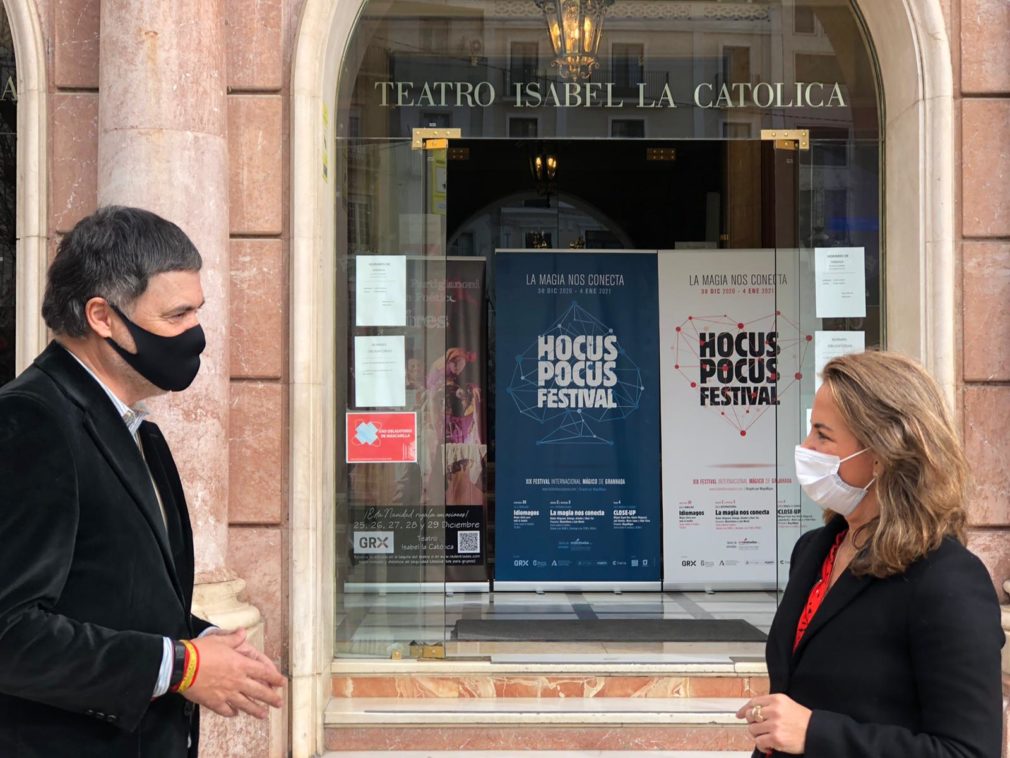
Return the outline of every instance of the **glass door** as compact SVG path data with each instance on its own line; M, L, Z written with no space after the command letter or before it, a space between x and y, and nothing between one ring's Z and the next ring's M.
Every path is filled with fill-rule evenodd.
M623 589L635 589L623 566L668 591L755 591L770 605L786 584L791 548L801 533L820 524L820 509L802 498L793 469L793 447L804 439L819 359L860 339L869 347L881 339L875 194L865 192L861 171L840 171L839 164L871 171L877 158L875 145L811 140L804 134L778 133L759 140L562 140L546 146L509 140L457 140L413 146L407 140L347 140L340 142L338 213L337 355L347 359L335 368L346 433L338 439L336 654L380 657L439 656L452 635L445 603L458 592L486 589L500 565L543 565L545 586L556 578L588 590L609 578ZM658 256L654 275L634 285L658 290L658 369L639 388L657 397L649 439L636 442L660 493L647 503L628 504L630 474L605 477L601 508L586 508L575 535L569 520L528 524L495 494L496 405L508 400L508 384L494 383L496 334L519 327L495 319L498 286L489 251L502 247L533 249L530 260L552 257L567 265L581 256L628 250ZM610 568L577 576L582 555L493 555L495 526L536 530L544 546L599 544ZM865 308L824 313L819 289L830 280L825 255L859 270ZM662 563L638 561L639 543L654 538ZM630 411L601 419L611 432L634 416ZM537 175L536 157L554 158L554 175ZM559 290L557 296L596 298L607 293ZM552 575L554 561L571 566L571 576ZM630 345L647 337L634 329L624 338Z
M446 145L414 144L407 140L347 140L336 143L344 168L338 202L337 301L346 305L337 315L337 401L345 432L337 441L337 512L336 655L391 658L444 656L447 499L447 408L454 395L449 386L459 363L448 342L449 264L445 257Z
M799 161L797 140L769 136L764 139L737 139L676 143L652 150L675 166L705 151L719 156L721 176L701 175L692 184L706 189L688 205L670 207L670 227L685 230L659 256L664 590L680 593L719 618L742 617L765 632L772 615L783 546L783 520L789 508L779 487L790 436L782 432L782 407L796 391L796 377L804 348L795 311L796 264L796 193ZM674 187L689 200L693 195L682 184Z
M790 133L778 137L773 133L766 133L771 154L770 170L765 176L765 196L770 209L775 251L774 301L777 377L775 415L776 443L776 471L774 480L776 525L776 596L779 600L788 578L792 549L801 534L819 525L818 517L801 498L800 488L796 481L793 460L794 447L805 439L807 411L811 401L808 389L814 361L814 344L811 330L815 283L811 258L800 233L800 209L803 202L801 172L805 156L811 150L808 132Z
M794 151L783 151L776 165L778 189L788 188L778 214L782 248L793 248L780 255L776 295L782 318L781 330L788 329L798 346L794 377L787 392L781 390L777 416L779 465L778 588L779 597L787 582L791 550L800 534L823 525L824 510L804 495L795 479L793 448L809 434L811 408L820 383L820 370L832 357L884 346L879 192L877 182L870 180L879 172L880 148L877 141L844 135L810 139Z
M809 132L766 130L760 139L725 140L718 246L708 251L679 246L669 253L668 274L660 276L671 284L662 297L672 317L664 320L668 336L660 347L673 349L674 373L663 397L664 407L681 408L682 423L675 423L664 410L663 466L664 512L664 588L685 591L764 591L779 598L788 579L791 551L800 535L820 524L821 510L803 498L794 474L793 450L805 437L815 383L816 360L825 354L827 339L818 316L817 293L828 275L816 257L823 252L802 222L810 220L813 190L824 177L813 170ZM770 609L756 613L770 624Z
M495 535L512 534L496 542L495 591L566 588L571 591L638 590L757 592L747 603L764 603L768 622L792 543L800 533L798 495L787 488L800 422L793 420L812 348L806 339L807 305L813 302L811 268L800 253L801 147L796 136L763 139L693 140L622 139L554 141L466 140L449 163L453 197L449 228L450 249L522 254L522 263L493 266L492 337L499 370L490 402L496 406ZM575 328L564 316L573 304L615 332L624 354L637 364L635 401L583 424L612 446L589 447L582 434L562 441L530 423L569 419L534 392L565 391L548 377L540 387L540 364L513 363L551 327L574 335L597 328L587 315ZM600 265L613 280L642 295L627 309L646 314L637 327L613 327L618 289L596 287ZM614 276L619 258L651 257L654 272L644 277ZM516 464L526 453L518 439L535 452L535 463ZM579 516L563 520L559 497ZM635 424L634 442L615 442ZM621 460L633 447L636 466ZM538 165L556 167L552 173L537 172ZM656 494L641 496L650 481ZM489 186L500 194L488 204ZM659 355L654 368L643 356Z

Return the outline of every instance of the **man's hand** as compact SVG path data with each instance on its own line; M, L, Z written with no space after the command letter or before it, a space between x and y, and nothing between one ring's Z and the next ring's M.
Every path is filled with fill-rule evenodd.
M272 667L274 666L272 660L254 646L246 639L234 650L252 659L261 661ZM212 635L230 635L234 633L217 627L212 626L202 633L201 637Z
M285 680L270 660L247 642L245 629L229 633L212 633L191 641L198 651L200 658L199 672L193 685L182 694L186 698L223 716L232 717L241 711L261 719L267 716L267 705L279 709L283 703L281 689Z

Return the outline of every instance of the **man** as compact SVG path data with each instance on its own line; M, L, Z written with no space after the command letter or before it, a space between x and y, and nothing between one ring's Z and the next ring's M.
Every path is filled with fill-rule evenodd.
M145 210L109 206L84 219L62 240L48 274L42 314L56 338L23 374L0 390L0 756L7 758L178 758L197 755L197 704L229 717L242 711L263 719L269 706L280 707L283 679L271 662L246 643L243 631L226 634L190 614L194 573L192 535L183 491L171 453L158 427L144 419L143 399L169 391L182 391L195 379L205 341L196 315L204 300L200 280L201 257L187 236L175 225Z

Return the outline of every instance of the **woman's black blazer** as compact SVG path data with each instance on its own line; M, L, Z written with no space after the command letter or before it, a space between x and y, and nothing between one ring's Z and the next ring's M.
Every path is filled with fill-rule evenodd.
M798 619L833 541L846 522L837 517L826 526L801 536L793 552L789 582L770 631L766 652L772 693L783 693L813 711L806 738L806 756L813 758L1000 758L1002 731L1001 649L1004 640L998 603L990 575L978 558L951 537L899 575L883 579L853 576L847 569L828 592L794 654L792 649Z

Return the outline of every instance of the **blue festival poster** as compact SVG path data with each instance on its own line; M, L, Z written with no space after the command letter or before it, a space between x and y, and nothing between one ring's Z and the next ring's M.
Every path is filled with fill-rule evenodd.
M496 253L496 471L495 588L502 589L650 588L660 581L661 529L657 258L655 252L550 252L540 250Z

